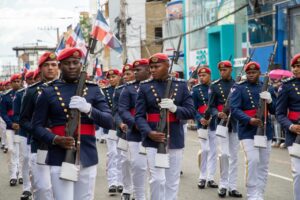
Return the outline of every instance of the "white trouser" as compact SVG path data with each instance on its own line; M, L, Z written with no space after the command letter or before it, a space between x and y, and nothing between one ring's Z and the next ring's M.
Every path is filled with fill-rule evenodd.
M219 159L220 163L220 179L219 188L225 188L230 190L228 191L236 190L237 188L238 165L238 158L239 142L237 133L228 133L228 138L226 138L218 137L218 141L219 145L220 155Z
M78 181L75 182L63 180L59 178L60 174L61 168L60 166L50 166L51 180L51 181L53 188L53 193L55 200L93 200L94 198L94 193L97 171L97 165L95 165L88 167L84 168L82 167L80 168Z
M27 138L22 136L20 136L20 163L22 163L22 167L23 183L23 191L29 191L31 190L30 175L29 177L30 169L30 145L27 144Z
M121 162L120 150L117 149L117 141L109 139L107 139L107 178L109 187L113 185L123 185L122 182L122 177Z
M132 180L131 168L130 161L130 155L129 151L121 151L121 163L122 177L122 181L124 186L123 191L123 193L130 194L132 194L133 189Z
M19 169L18 171L19 159L19 150L18 135L15 135L15 131L13 130L7 130L6 133L7 142L8 152L8 164L10 176L10 179L17 179L17 174L21 175L21 171Z
M98 130L96 130L96 138L102 140L100 139L105 139L106 138L104 132L103 133L103 128L101 127L100 126Z
M208 130L208 136L207 140L200 139L201 151L201 160L200 171L199 180L202 179L210 181L210 180L214 180L215 172L216 174L217 156L217 140L215 131Z
M148 165L149 165L150 175L150 200L176 200L177 198L179 184L180 178L181 163L182 161L183 149L170 149L168 150L170 161L170 169L156 168L155 165L155 156L157 152L157 148L146 148Z
M299 158L291 157L292 174L293 178L293 183L294 195L294 199L296 200L300 200L300 160Z
M0 119L0 125L1 139L1 145L5 146L6 147L7 147L6 142L6 124L2 118L1 116Z
M128 142L130 155L131 169L133 186L133 190L135 195L135 199L138 200L145 200L145 182L147 166L147 158L146 156L139 153L139 142Z
M34 200L42 200L40 199L47 200L54 200L53 195L51 183L50 172L50 167L47 165L40 165L36 163L37 158L37 154L36 153L32 153L30 157L31 163L31 172L32 176L31 180L33 195Z
M250 200L258 200L263 199L263 196L265 189L267 181L269 160L271 149L271 140L267 141L267 148L260 148L254 147L254 140L252 139L245 139L240 141L244 152L245 154L245 169L246 179L247 195L247 199Z

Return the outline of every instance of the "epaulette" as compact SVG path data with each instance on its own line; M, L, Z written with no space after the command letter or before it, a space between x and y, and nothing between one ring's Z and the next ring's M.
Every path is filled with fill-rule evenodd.
M238 85L245 83L246 81L247 80L242 80L238 82L235 84L240 84Z
M150 78L148 79L147 79L143 81L140 82L140 84L148 83L149 82L153 80L154 79Z
M123 88L125 85L124 83L123 85L117 86L115 89L115 90Z
M97 83L92 81L86 80L85 83L93 85L99 85Z
M222 79L218 79L216 80L211 83L212 84L216 84L217 83Z
M22 88L18 90L17 91L17 92L21 92L25 90L27 88L23 87L25 88Z
M2 94L5 95L6 95L12 91L12 89L10 89L6 91Z
M282 80L283 83L287 83L295 79L295 77L292 77Z
M126 85L130 85L136 83L136 80L132 80L134 81L130 81L126 83Z
M37 85L41 83L41 81L37 82L27 87L30 88L35 87Z

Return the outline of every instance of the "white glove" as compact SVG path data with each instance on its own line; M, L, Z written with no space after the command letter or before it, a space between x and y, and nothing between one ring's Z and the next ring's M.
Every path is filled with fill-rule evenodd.
M78 96L74 96L70 98L72 99L71 100L69 104L69 108L76 109L78 109L80 112L88 114L91 110L91 104L87 102L85 98Z
M268 104L272 103L272 101L271 94L267 91L262 92L260 94L260 98L266 100L266 101Z
M177 107L174 103L172 99L166 98L162 99L161 98L161 103L158 105L163 109L168 109L170 112L175 113L177 109Z

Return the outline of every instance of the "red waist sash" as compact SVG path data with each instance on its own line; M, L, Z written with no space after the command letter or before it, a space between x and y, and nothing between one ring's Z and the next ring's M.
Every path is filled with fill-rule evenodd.
M81 124L80 127L80 134L85 135L95 136L95 125L91 124ZM55 126L51 128L50 128L52 132L56 135L63 136L65 136L65 126L63 125L59 126ZM77 130L76 128L75 135L77 135Z
M7 111L7 115L11 117L11 115L12 117L14 113L12 109Z
M147 121L150 122L159 122L160 120L160 114L158 113L151 113L147 114ZM167 118L167 121L170 122L177 122L178 120L176 118L175 114L169 112L169 114Z
M135 116L136 112L135 108L131 108L133 109L130 109L130 112L132 116Z
M293 121L296 121L300 119L300 112L296 111L289 111L288 114L288 118Z
M244 110L243 112L247 115L252 118L255 117L255 116L257 112L257 110L256 109L253 109L249 110Z
M203 105L198 107L198 111L200 114L204 114L208 107L207 105Z
M219 104L218 106L217 104L217 108L218 112L222 112L223 110L224 105L223 104Z

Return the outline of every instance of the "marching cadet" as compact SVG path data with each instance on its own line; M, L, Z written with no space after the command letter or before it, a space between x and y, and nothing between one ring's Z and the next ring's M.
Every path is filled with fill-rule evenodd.
M285 143L287 147L291 150L292 146L296 139L296 137L299 137L300 131L299 118L300 120L300 80L300 54L296 54L291 61L291 69L294 75L295 76L284 81L282 86L279 90L279 95L277 100L276 109L276 113L277 119L283 128L287 130L286 133L286 139ZM291 162L293 179L294 199L299 200L300 198L300 159L297 157L291 157Z
M3 141L2 141L4 145L4 147L3 152L6 153L8 152L8 146L6 136L7 138L6 133L6 124L1 115L2 122L1 120L1 127L4 131L3 137ZM2 104L2 98L4 95L5 94L11 89L11 85L10 81L5 81L4 80L3 85L4 92L2 93L1 100L0 104Z
M140 131L137 128L134 117L135 115L135 108L136 100L140 82L150 78L149 63L148 59L141 59L133 62L133 68L135 75L135 81L127 82L120 96L119 105L119 114L123 121L128 127L128 131L126 135L128 142L130 157L130 162L132 178L133 188L136 200L145 200L145 180L146 176L147 164L146 156L140 153L140 148L142 139ZM129 197L126 199L130 199L130 195Z
M259 80L260 74L260 65L255 62L249 62L244 69L245 70L247 79L235 84L232 89L232 93L230 99L230 103L231 113L234 118L238 120L238 135L245 154L245 164L247 195L247 199L252 200L262 200L267 181L268 171L268 166L271 148L272 132L270 120L268 119L266 132L267 136L267 148L259 148L254 146L254 137L256 134L257 128L263 125L261 119L256 118L256 114L259 100L260 98L266 100L269 112L273 114L275 110L271 95L268 91L261 92L262 84Z
M133 188L132 183L132 177L131 173L130 168L129 154L128 151L125 151L128 146L126 137L126 134L128 130L128 126L124 123L123 122L119 114L119 103L120 95L126 83L132 82L135 79L132 64L125 64L123 67L122 72L124 84L120 85L115 89L113 97L113 112L117 133L118 138L119 136L118 145L118 153L120 156L120 161L122 173L120 174L122 175L123 189L122 199L126 200L130 200L130 196L132 193ZM120 100L123 101L123 99ZM120 148L119 146L120 143Z
M7 152L6 137L6 124L2 118L0 114L0 123L1 139L1 148L5 154ZM4 83L5 85L6 81L2 81L0 85L0 104L1 102L2 97L5 92L5 88Z
M33 77L35 81L39 79L40 75L42 80L35 83L29 86L26 90L23 97L20 114L20 124L21 128L25 131L30 142L31 150L30 160L31 172L32 177L31 180L32 184L33 198L36 200L42 199L47 200L54 200L53 195L51 183L50 172L50 166L45 164L45 158L41 157L42 160L38 159L39 156L37 152L44 152L43 143L34 136L33 128L31 123L34 110L36 105L35 105L38 95L41 91L41 87L46 87L45 83L57 79L59 72L58 64L56 55L52 52L46 52L39 58L38 65L38 69L35 70Z
M208 106L208 92L210 83L210 79L211 71L208 67L201 67L198 71L198 75L200 80L200 84L195 85L192 89L192 95L194 103L195 109L198 111L195 116L195 120L197 125L197 130L209 124L209 131L207 140L200 138L201 150L201 159L199 180L198 187L201 189L205 188L206 182L207 180L207 186L212 188L216 188L219 186L214 182L214 178L216 170L217 155L216 146L215 124L215 120L211 120L210 122L204 118L204 114Z
M20 89L22 84L22 75L20 74L15 74L11 76L10 81L12 89L7 91L2 97L1 104L1 115L6 124L7 129L6 132L7 143L8 149L9 168L10 182L9 180L10 186L15 186L17 183L19 177L19 182L21 185L23 181L22 178L22 170L19 166L19 138L15 131L19 130L19 124L14 123L13 114L13 100L15 96L16 91Z
M23 184L23 188L22 199L29 199L32 194L31 193L31 186L29 174L30 170L29 167L29 163L30 147L27 143L27 135L23 128L21 126L17 132L17 133L20 137L19 138L20 142L19 147L20 166L22 166ZM15 97L13 101L13 117L14 123L18 124L19 126L20 113L22 101L23 96L26 88L25 87L21 89L20 89L16 92ZM33 80L34 71L28 71L25 76L25 80L27 85L31 85L33 83L34 79Z
M230 118L228 131L227 138L218 137L219 145L220 152L221 154L219 158L220 164L220 180L218 194L221 198L226 197L227 191L229 189L229 196L234 197L240 198L243 196L237 191L238 161L238 156L239 142L237 134L237 121L232 118ZM210 88L209 97L209 107L213 116L217 116L217 124L222 119L227 121L228 115L223 109L228 98L230 90L235 82L231 77L232 69L232 65L230 61L222 61L218 63L218 70L219 68L221 78L211 84Z
M109 194L113 195L117 193L122 193L123 189L122 177L121 160L120 153L117 148L117 142L118 138L116 134L116 128L115 126L110 130L104 130L104 131L107 135L106 142L108 151L107 154L107 177L109 189ZM121 73L116 69L111 69L107 72L106 77L109 81L110 85L104 88L103 89L106 101L108 104L110 109L112 110L113 108L113 95L116 87L119 85L121 77Z
M185 81L178 79L172 77L171 95L168 99L163 97L166 88L169 77L168 71L170 66L168 57L166 54L158 53L149 58L150 69L153 79L149 79L141 82L136 103L136 113L135 117L137 128L141 132L143 139L143 146L146 146L147 159L150 171L150 200L177 199L178 188L180 179L180 174L182 157L184 145L184 137L183 126L180 120L186 120L194 118L195 111L192 98L188 89ZM157 152L158 143L163 142L167 139L165 133L157 132L157 124L160 119L160 109L168 109L167 116L168 138L168 143L169 164L170 168L167 169L155 167L155 159Z
M104 97L99 88L96 84L86 82L83 97L79 96L75 96L78 80L82 66L81 60L84 55L80 49L76 48L66 48L60 52L57 58L61 72L61 79L48 83L48 87L44 87L37 100L32 122L33 127L36 137L46 143L49 147L46 163L50 165L51 181L53 189L54 199L59 200L71 200L94 199L94 192L97 170L98 157L97 153L95 133L95 124L103 127L109 129L113 126L113 119ZM75 148L75 141L73 137L65 135L65 128L68 120L70 108L77 109L81 112L80 137L80 168L78 174L78 181L74 182L60 179L61 166L65 158L66 150ZM51 127L46 127L48 119L51 123Z

